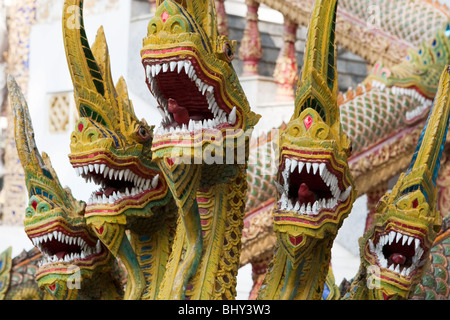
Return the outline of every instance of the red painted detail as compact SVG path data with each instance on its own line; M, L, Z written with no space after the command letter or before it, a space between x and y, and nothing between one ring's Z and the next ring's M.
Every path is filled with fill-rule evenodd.
M56 284L51 284L53 285L49 285L48 287L53 293L56 289Z
M82 132L84 128L84 124L83 123L79 123L78 126L78 131L81 132Z
M307 130L310 128L313 123L313 119L311 115L307 115L304 119L303 121L305 126Z
M289 239L291 243L295 246L299 245L301 242L303 238L302 236L292 237L294 236L289 236Z
M382 292L383 298L384 300L388 300L392 299L393 295L388 295L384 292Z
M413 208L417 208L419 204L417 197L416 199L414 199L412 204Z
M169 17L169 13L168 15L167 11L164 11L161 15L161 17L164 23L165 22L166 22Z
M36 212L37 206L37 201L33 201L32 204L32 206Z
M102 234L104 230L104 228L102 225L100 228L96 228L95 226L95 228L98 234Z

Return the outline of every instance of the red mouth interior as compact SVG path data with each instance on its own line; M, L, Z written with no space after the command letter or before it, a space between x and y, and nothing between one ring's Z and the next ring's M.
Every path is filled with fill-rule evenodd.
M193 81L192 82L183 70L179 74L175 71L169 72L161 73L155 77L157 82L159 91L169 102L169 107L172 107L172 112L169 108L169 112L172 113L174 119L179 125L188 123L190 119L197 121L208 119L213 119L213 115L209 109L208 111L208 103Z
M319 199L326 199L333 198L329 188L321 178L318 174L307 173L305 168L300 173L296 170L290 174L289 179L289 188L288 197L294 204L299 200L300 205L309 203L313 203ZM279 180L282 181L283 177Z
M384 257L388 260L388 266L393 263L398 264L404 267L408 267L412 265L412 258L415 253L415 251L413 243L409 245L405 243L404 245L397 243L393 242L392 244L386 244L383 248L383 253Z

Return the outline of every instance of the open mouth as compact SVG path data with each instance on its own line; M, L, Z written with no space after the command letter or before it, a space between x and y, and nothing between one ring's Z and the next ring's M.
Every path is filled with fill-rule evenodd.
M43 257L39 264L39 268L49 264L56 263L88 262L92 260L103 252L100 240L94 242L86 237L84 233L72 233L63 228L59 228L54 231L43 234L30 237L33 243L42 253Z
M379 266L405 277L411 275L426 262L426 260L423 254L425 251L422 240L416 237L407 235L397 231L391 230L381 234L377 233L373 240L369 238L369 248L371 252L377 259Z
M338 204L347 200L352 190L351 186L344 189L341 180L341 174L333 170L328 162L315 162L305 159L285 158L281 173L281 178L283 185L277 183L277 188L281 196L278 205L279 210L292 212L300 215L317 216L323 209L333 210Z
M193 133L198 130L219 129L230 128L234 126L237 120L236 107L230 110L225 104L219 94L216 94L215 88L219 87L218 83L207 76L194 58L177 60L172 60L163 61L159 60L156 62L149 59L144 60L144 64L146 71L147 83L152 93L160 105L158 108L163 119L160 126L156 131L157 136L172 133L180 133L184 134Z
M413 98L413 104L417 106L412 110L406 112L405 117L407 122L411 123L422 118L428 114L431 107L433 103L433 99L430 99L424 96L415 88L405 88L394 86L390 88L390 89L394 95L399 96L407 96ZM372 81L372 86L376 87L382 90L386 89L386 85L380 82L376 81Z
M87 203L88 206L97 205L113 204L128 199L136 199L158 188L159 182L159 174L153 176L143 177L133 172L130 168L123 169L114 168L111 166L104 163L95 163L74 167L78 175L82 177L88 182L93 182L101 187L99 189L92 193Z

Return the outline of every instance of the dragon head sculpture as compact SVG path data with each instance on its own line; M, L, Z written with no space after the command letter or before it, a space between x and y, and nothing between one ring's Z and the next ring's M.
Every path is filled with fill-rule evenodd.
M426 265L429 260L430 249L436 236L440 229L442 220L437 208L437 191L436 180L439 169L440 161L447 133L450 110L449 102L450 82L450 71L447 66L441 74L438 91L426 124L423 130L409 167L406 172L401 174L394 188L381 199L376 209L374 220L375 224L360 241L362 264L363 268L375 267L369 273L371 288L369 292L370 298L380 299L407 298L413 294L414 288L421 280Z
M111 270L112 255L102 244L98 238L87 227L84 215L85 203L75 199L69 190L62 187L48 157L44 152L41 156L36 146L33 129L26 102L14 78L11 75L8 79L8 87L15 118L15 136L19 157L24 170L26 185L29 195L29 202L25 214L24 224L26 233L35 246L42 252L43 258L36 275L36 279L40 288L45 289L57 299L75 299L82 284L96 277L100 274ZM80 287L76 287L76 283L80 284Z
M209 161L202 156L208 147L222 153L223 147L232 140L231 152L235 147L236 139L244 137L245 131L251 129L260 118L252 112L232 65L235 48L235 43L219 35L215 14L214 1L207 0L195 1L181 1L167 0L159 1L155 15L148 24L148 35L143 41L143 48L141 52L142 62L146 72L146 82L151 92L160 104L159 109L163 118L160 127L156 130L153 142L153 158L184 159L190 163L201 164Z
M281 244L287 251L294 264L298 263L300 254L308 251L318 239L331 236L333 239L344 219L350 212L356 193L347 162L350 152L350 141L341 128L337 103L337 79L335 45L335 25L337 2L332 0L330 4L318 4L314 6L308 33L302 77L296 94L295 111L285 130L280 133L279 146L279 170L277 178L279 197L276 207L273 212L275 229Z
M364 82L372 82L372 86L382 90L391 90L394 95L406 96L407 110L404 115L404 122L407 124L413 124L425 118L429 112L438 87L440 77L443 67L450 62L450 25L446 25L445 29L438 30L434 37L423 42L418 49L409 49L407 57L400 63L390 68L384 66L382 62L376 63L371 73Z
M89 223L97 226L96 231L103 234L102 224L106 221L116 225L126 225L126 216L149 216L154 208L168 203L170 196L166 181L161 178L159 169L152 161L151 147L153 140L153 127L148 125L145 120L137 120L132 103L129 99L125 82L122 77L114 87L112 79L108 49L103 29L99 29L95 42L91 49L85 34L82 11L83 1L65 1L63 23L64 37L67 59L74 87L74 95L80 117L71 136L71 147L70 162L80 176L100 186L99 190L93 193L88 201L85 215ZM115 252L120 241L114 241L114 235L104 240L111 243L111 249ZM75 10L79 10L77 27L70 26Z

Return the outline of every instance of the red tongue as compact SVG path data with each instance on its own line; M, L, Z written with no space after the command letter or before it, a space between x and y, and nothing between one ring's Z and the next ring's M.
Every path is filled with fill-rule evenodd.
M304 183L302 183L299 188L298 193L298 197L300 205L304 203L309 203L313 204L314 202L314 193L310 191L309 186Z
M188 125L190 120L189 113L187 109L183 107L180 107L174 99L170 98L168 100L168 111L173 114L174 119L177 123L181 125L182 124Z
M406 261L406 257L401 254L397 253L394 253L390 255L389 260L391 262L397 264L403 265Z

